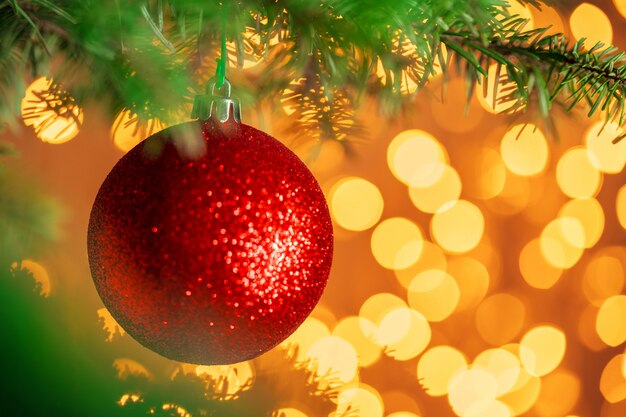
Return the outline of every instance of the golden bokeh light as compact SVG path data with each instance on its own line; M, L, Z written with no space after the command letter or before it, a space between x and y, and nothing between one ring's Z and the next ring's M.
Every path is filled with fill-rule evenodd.
M431 329L426 319L419 312L405 307L401 307L388 312L383 318L380 323L376 338L379 344L385 348L385 353L396 360L403 361L415 358L418 355L427 347L431 339Z
M506 404L512 411L512 414L517 415L522 415L531 409L535 404L540 394L542 385L541 378L530 375L526 370L522 368L517 382L511 391L499 397L499 400Z
M504 178L504 186L496 196L486 201L487 207L492 211L498 214L505 216L516 214L528 209L532 194L531 189L530 182L528 177L508 173Z
M546 225L541 234L540 241L540 247L543 255L548 263L557 268L565 269L570 268L576 264L582 255L586 240L584 227L578 219L570 217L560 217Z
M625 18L626 18L626 0L613 0L613 2L618 12Z
M483 406L495 400L497 396L498 389L496 381L492 374L485 370L477 367L472 367L459 371L451 378L448 389L448 400L455 413L460 416L465 416L471 409L471 407L476 405Z
M541 417L563 416L572 410L578 401L581 390L581 382L575 374L568 370L558 370L543 378L541 391L534 409L537 414Z
M617 194L616 201L616 209L618 220L622 228L626 229L626 185L623 185L619 190Z
M419 359L417 367L417 377L420 384L428 395L433 396L442 396L447 394L450 381L453 376L458 372L466 369L468 364L464 354L460 351L450 346L443 345L434 347L425 352Z
M454 253L465 253L475 248L483 237L484 229L484 218L482 213L478 207L471 203L465 200L458 200L455 204L444 211L436 212L431 221L431 233L434 239L444 250Z
M50 295L52 287L50 277L45 267L41 264L31 259L24 259L19 262L13 262L11 265L11 269L15 271L19 270L24 271L31 275L35 282L41 296L47 297Z
M579 5L572 13L570 17L570 26L572 33L576 39L586 38L585 46L589 49L594 46L598 41L607 46L611 44L613 39L613 31L611 23L606 14L598 7L592 4L586 2Z
M448 267L448 273L453 277L456 282L460 292L460 297L455 311L461 311L468 310L477 306L483 299L488 291L490 283L489 271L481 262L473 258L467 257L460 257L450 260Z
M520 361L516 355L509 351L500 348L489 349L482 352L475 358L473 365L483 369L491 373L495 380L497 385L497 392L498 396L502 395L510 391L515 385L520 377L521 367Z
M460 290L454 278L445 272L440 270L427 270L417 275L411 282L408 288L408 302L409 306L421 313L428 321L435 322L443 321L451 315L457 307L460 296Z
M382 352L382 347L375 341L378 328L374 323L362 317L353 316L349 316L342 319L335 327L332 332L332 335L342 338L351 344L356 351L359 366L366 367L373 365L380 359Z
M547 261L542 252L540 241L539 239L533 239L524 246L520 254L519 261L519 266L521 274L527 284L534 288L541 289L548 289L554 286L558 281L562 274L562 269L553 265Z
M520 124L514 126L507 131L503 137L500 146L500 152L505 166L513 173L522 176L531 176L536 175L544 171L548 163L549 157L549 151L546 138L542 131L537 126L530 124Z
M524 303L514 295L506 293L499 293L487 297L477 308L475 317L477 330L481 337L488 343L492 345L499 346L507 343L514 339L522 329L526 318L526 308Z
M276 411L277 417L308 417L307 414L306 414L298 409L289 407L290 408L282 408Z
M498 64L491 64L488 69L488 75L485 84L476 88L476 96L481 106L490 113L497 114L509 111L516 105L516 98L510 99L512 93L518 88L514 81L509 80L506 66L500 66L500 70L498 75Z
M108 310L104 307L97 310L98 319L102 322L102 326L105 331L107 335L105 340L108 342L112 342L116 337L121 336L125 334L124 330L112 316Z
M615 403L620 402L626 399L626 378L623 371L623 365L626 355L620 354L613 357L605 366L601 375L599 385L600 391L606 400L611 403Z
M596 321L596 331L603 342L612 347L618 346L626 341L626 295L616 295L605 300L602 304L599 310Z
M531 329L521 339L519 351L519 356L522 364L529 374L540 377L548 374L558 367L563 359L566 349L566 336L561 330L549 325L543 325Z
M152 373L143 365L137 361L129 358L119 358L114 360L113 364L113 368L116 370L118 378L124 380L130 376L141 377L148 379L153 379L154 377Z
M214 393L219 394L219 399L226 400L231 400L236 398L243 392L249 390L252 386L256 377L256 373L253 365L251 361L246 361L229 365L196 366L195 371L196 375L202 378L206 378L213 381L215 385Z
M390 293L377 293L367 299L362 305L359 312L359 316L376 325L379 326L383 318L390 312L399 308L407 307L406 303L399 297ZM362 330L367 331L367 327Z
M314 342L309 348L306 355L310 360L310 368L315 370L319 376L328 376L331 380L336 379L344 383L351 382L357 376L358 366L358 361L357 352L351 344L342 338L335 336L326 336Z
M412 265L405 269L399 269L394 271L396 278L403 287L408 288L411 282L418 274L427 270L438 270L445 271L447 267L447 260L443 252L439 246L427 241L424 241L422 251L417 261Z
M505 9L509 15L528 20L524 28L526 30L530 30L535 28L533 16L529 7L523 4L516 1L506 1L507 5Z
M159 119L152 119L140 122L137 115L129 109L125 109L118 114L112 125L111 132L111 136L116 147L123 152L128 152L138 144L148 137L162 130L166 127Z
M564 22L558 11L554 8L544 4L543 3L540 9L531 6L530 8L535 22L535 27L540 28L549 28L546 33L550 35L564 33Z
M578 220L583 227L584 235L583 248L590 248L598 242L604 230L605 220L604 212L600 203L594 198L578 199L571 200L564 205L559 212L559 217L566 218L573 218ZM580 244L578 231L568 229L563 232L565 238L571 245L576 246Z
M334 220L342 227L348 230L355 231L362 231L370 228L378 222L382 214L383 208L383 198L378 188L370 182L364 179L356 177L348 177L337 182L331 189L329 196L330 209Z
M302 362L307 359L306 354L309 348L318 340L330 335L330 331L327 325L318 319L309 316L298 329L279 345L286 349L297 348L297 361Z
M409 186L411 182L425 186L436 181L441 173L441 168L437 163L448 163L448 156L441 144L430 134L421 130L412 129L401 132L392 140L387 150L387 164L393 175L400 181Z
M448 165L438 162L432 164L426 165L425 169L432 173L436 173L437 178L434 182L430 182L431 177L418 173L414 178L419 179L416 181L411 181L409 187L409 195L412 202L420 211L427 213L435 213L440 210L444 210L454 204L460 198L462 185L461 180L456 170ZM427 176L429 184L422 184Z
M581 147L577 147L569 150L563 154L557 165L556 177L559 187L564 194L571 198L576 198L581 199L593 197L598 193L602 183L602 173L595 168L591 163L587 150Z
M464 187L470 196L487 201L499 195L504 189L506 183L507 173L506 168L498 151L492 148L483 148L480 153L475 158L476 164L474 169L482 174L465 179L471 181L464 183L468 186Z
M614 139L624 134L623 130L618 124L614 123L597 122L588 129L585 134L585 143L591 164L597 169L602 172L612 174L616 174L621 172L626 164L626 141L622 140L613 144Z
M183 407L177 404L171 403L167 403L162 405L162 410L167 411L171 410L179 417L192 417L192 415Z
M612 254L600 252L594 255L587 265L583 274L582 291L589 302L595 306L600 307L604 301L610 297L620 294L624 288L625 272L623 265L619 258Z
M358 384L358 386L348 386L340 390L337 397L337 410L328 417L339 417L353 414L360 417L383 417L384 405L379 393L373 387L363 384Z
M511 412L510 408L499 400L492 400L490 399L477 402L471 405L463 415L463 417L511 417Z
M45 77L40 77L29 85L21 102L21 115L25 126L32 126L38 138L45 143L60 144L70 141L79 133L79 129L83 122L83 112L81 108L73 104L73 99L68 97L68 102L64 102L55 89L59 86L55 86L53 80L49 80Z
M371 250L377 262L386 269L406 269L416 262L420 257L423 246L423 241L422 232L416 224L407 219L399 217L395 217L382 221L375 229L371 238Z

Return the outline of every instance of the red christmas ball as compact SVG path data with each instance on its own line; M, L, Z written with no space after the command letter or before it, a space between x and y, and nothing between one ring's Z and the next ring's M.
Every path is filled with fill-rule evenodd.
M274 138L247 125L210 119L168 128L137 145L118 162L102 184L92 208L88 232L89 263L96 288L106 306L125 331L146 347L170 359L199 364L223 364L240 362L260 355L284 340L305 320L317 303L325 287L332 261L333 241L332 224L324 196L314 177L298 157ZM196 149L195 157L187 157L181 149Z

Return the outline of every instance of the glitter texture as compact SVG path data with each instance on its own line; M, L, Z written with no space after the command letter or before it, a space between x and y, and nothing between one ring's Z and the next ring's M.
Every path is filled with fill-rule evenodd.
M333 242L332 224L324 196L311 172L289 149L265 133L243 124L224 124L210 120L183 124L164 130L136 146L119 161L103 183L92 208L88 233L89 262L95 285L105 305L124 330L145 346L170 359L199 364L223 364L244 361L266 352L290 335L310 313L320 298L326 284L332 260ZM195 157L180 156L195 152Z

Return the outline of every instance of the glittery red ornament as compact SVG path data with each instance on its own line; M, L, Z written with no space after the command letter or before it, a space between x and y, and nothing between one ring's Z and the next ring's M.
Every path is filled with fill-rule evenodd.
M269 135L243 124L210 120L200 122L190 122L164 130L136 146L117 163L101 186L92 209L88 233L89 262L95 285L106 307L126 332L148 348L168 358L195 364L226 364L250 359L267 351L288 337L308 316L320 298L326 284L332 260L333 240L332 226L324 196L311 172L290 150ZM196 151L193 157L184 156L190 149Z

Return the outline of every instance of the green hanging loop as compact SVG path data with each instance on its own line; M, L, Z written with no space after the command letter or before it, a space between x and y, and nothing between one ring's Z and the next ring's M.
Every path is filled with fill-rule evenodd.
M226 41L226 36L225 31L222 31L221 49L220 56L217 60L217 65L215 77L217 81L217 88L221 87L225 84L226 78L226 67L228 56L227 58Z

